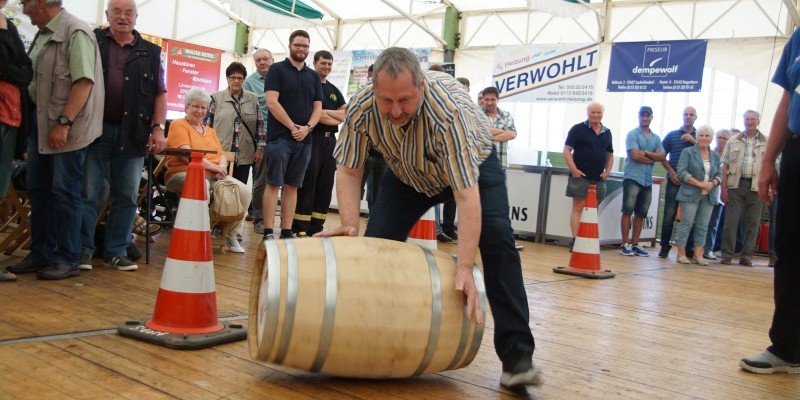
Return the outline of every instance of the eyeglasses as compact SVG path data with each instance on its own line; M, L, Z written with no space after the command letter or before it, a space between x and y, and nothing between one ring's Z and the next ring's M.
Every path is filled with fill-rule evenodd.
M309 49L310 46L309 45L299 44L289 44L293 47L300 49Z
M188 106L190 107L189 108L196 110L200 110L205 111L208 109L208 106L202 105L197 105L192 104Z
M124 15L125 17L130 18L131 18L138 15L136 11L132 10L128 10L114 9L115 10L110 10L109 13L110 14L115 17L119 17Z
M233 81L243 81L244 79L243 77L239 76L228 76L227 79Z

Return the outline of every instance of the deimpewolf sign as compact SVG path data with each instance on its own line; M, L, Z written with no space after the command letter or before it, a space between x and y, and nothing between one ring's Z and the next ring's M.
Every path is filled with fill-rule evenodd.
M501 98L519 101L542 102L589 102L593 99L595 78L599 63L599 44L564 44L558 45L498 46L495 52L495 66L493 72L493 82L500 92Z
M612 48L607 88L611 92L699 92L702 87L702 78L707 45L707 40L684 40L677 41L637 42L613 43Z

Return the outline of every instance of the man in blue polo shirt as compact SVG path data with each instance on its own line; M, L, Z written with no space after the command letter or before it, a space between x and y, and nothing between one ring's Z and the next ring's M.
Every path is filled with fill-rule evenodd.
M568 133L563 152L564 157L571 174L568 179L566 197L573 197L572 210L570 224L573 237L576 236L589 185L596 185L597 200L598 204L604 199L606 189L605 182L611 171L613 164L612 132L601 123L605 107L595 101L587 106L587 120L573 126Z
M273 64L267 73L265 81L265 91L269 110L267 138L267 185L263 196L264 240L276 239L273 230L279 188L283 185L283 192L281 200L281 238L293 237L291 229L296 205L298 188L302 186L306 168L310 160L312 143L310 133L321 117L323 96L320 77L316 72L306 66L305 61L308 55L310 39L308 33L302 30L296 30L289 36L290 57L281 62Z
M660 239L661 248L658 255L661 259L667 257L671 248L670 242L673 231L674 221L677 213L678 203L676 199L681 183L676 170L682 150L695 144L696 131L694 125L697 118L697 113L695 107L687 106L683 113L683 126L679 129L668 133L662 141L663 148L669 160L661 163L667 171L667 179L665 193L665 200ZM693 254L693 234L691 231L686 246L687 254Z
M653 116L652 107L644 106L639 109L639 126L628 133L626 140L626 149L628 157L624 168L623 195L621 226L622 245L619 253L626 256L650 256L647 252L638 246L639 236L651 202L653 163L665 161L666 157L660 138L649 129ZM633 229L631 233L631 217L633 213Z

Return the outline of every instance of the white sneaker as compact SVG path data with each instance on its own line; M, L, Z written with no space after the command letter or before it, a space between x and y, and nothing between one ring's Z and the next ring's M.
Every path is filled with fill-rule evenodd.
M793 363L785 361L766 350L759 354L741 359L739 364L741 368L747 371L759 374L770 374L778 372L782 372L792 374L800 374L800 363Z

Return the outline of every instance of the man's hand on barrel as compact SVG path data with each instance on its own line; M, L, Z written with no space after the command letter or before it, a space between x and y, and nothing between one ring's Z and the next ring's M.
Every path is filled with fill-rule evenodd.
M351 226L346 226L342 225L335 228L322 231L317 233L312 236L315 237L320 237L343 236L357 236L358 232L356 228Z
M466 298L467 306L467 314L470 319L474 316L477 324L483 324L483 318L479 302L479 296L472 272L471 267L458 267L457 269L455 282L456 282L455 290L463 292Z

